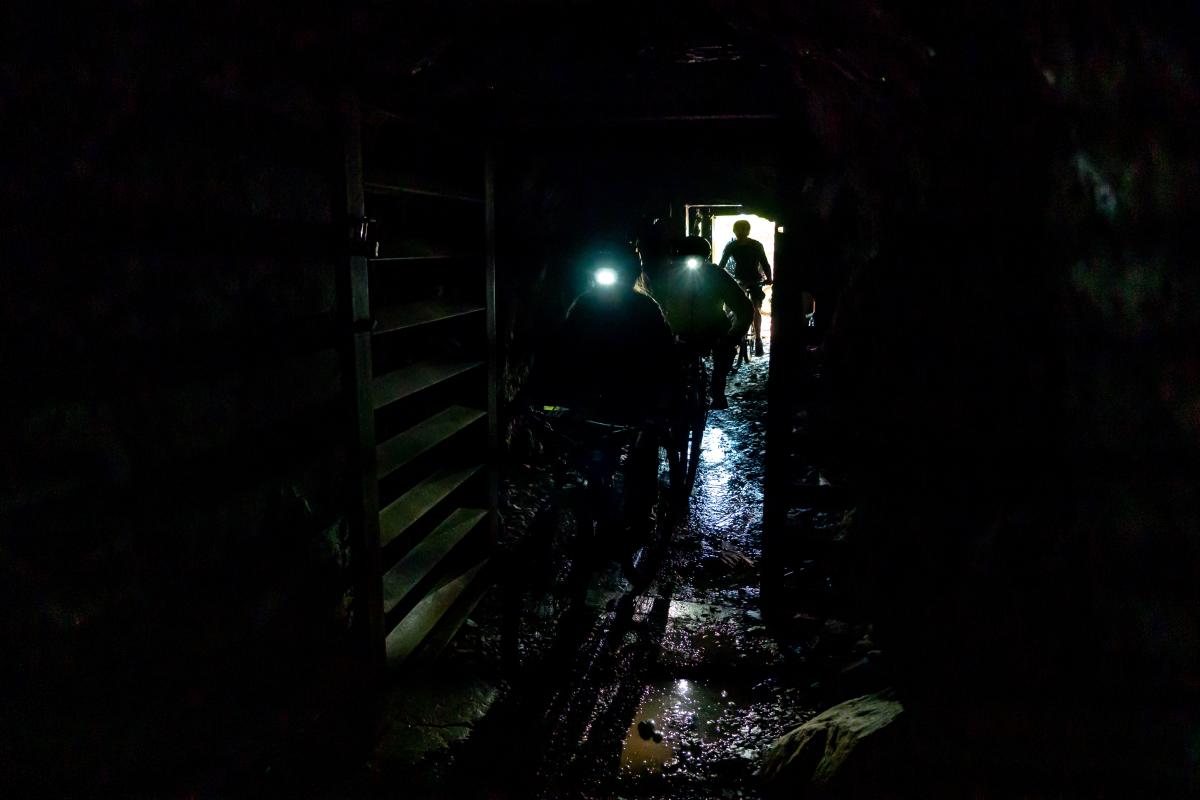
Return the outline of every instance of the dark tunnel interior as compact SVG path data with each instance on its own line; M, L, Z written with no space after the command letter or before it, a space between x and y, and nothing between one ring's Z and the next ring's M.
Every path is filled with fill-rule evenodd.
M9 797L930 798L1197 797L1200 788L1200 200L1200 10L1184 4L870 0L567 0L365 0L308 8L223 0L207 4L5 7L0 89L7 144L0 184L0 361L7 377L0 443L0 790ZM710 225L714 213L766 218L771 257L751 279ZM769 278L759 350L749 318ZM636 405L636 418L599 413L612 397Z

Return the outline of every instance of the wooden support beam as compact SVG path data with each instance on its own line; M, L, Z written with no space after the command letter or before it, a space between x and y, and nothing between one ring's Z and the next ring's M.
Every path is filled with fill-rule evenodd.
M372 363L368 282L369 266L362 244L367 237L362 155L362 113L357 95L346 95L343 100L344 181L348 253L338 274L339 322L344 334L344 385L354 432L354 444L350 449L350 493L352 497L349 518L354 569L357 638L372 676L381 680L385 664L382 594L379 578L380 570L379 520L374 415L371 397Z

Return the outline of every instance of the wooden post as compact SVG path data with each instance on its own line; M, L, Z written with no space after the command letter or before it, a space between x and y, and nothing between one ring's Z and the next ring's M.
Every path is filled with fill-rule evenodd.
M349 455L351 504L349 521L354 582L355 637L372 676L380 680L384 673L384 645L378 495L376 471L374 413L371 395L372 367L371 336L372 322L369 304L367 245L370 233L366 214L363 181L361 106L355 95L343 99L342 116L345 159L345 193L348 248L338 271L339 319L340 340L343 351L343 385L354 433Z
M496 259L495 182L495 153L493 144L487 143L484 170L485 230L486 252L485 256L486 286L487 363L488 465L488 499L490 544L494 547L497 539L499 478L498 473L501 444L500 440L499 397L503 388L500 377L499 348L497 326Z
M794 124L780 126L778 168L778 224L785 229L776 235L771 324L771 353L768 368L768 408L766 434L763 526L762 605L764 615L771 617L780 606L784 567L783 557L790 489L790 456L794 410L790 382L794 377L794 369L802 354L804 327L801 293L805 286L793 237L798 219L796 193L803 184L797 147L802 138Z

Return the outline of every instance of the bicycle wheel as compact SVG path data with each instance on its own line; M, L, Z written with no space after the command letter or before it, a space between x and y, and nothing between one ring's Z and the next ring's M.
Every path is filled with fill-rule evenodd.
M517 672L547 657L557 639L560 628L572 613L583 606L593 565L592 521L585 518L580 487L556 491L548 504L536 514L530 526L526 545L518 556L519 567L513 571L515 584L510 590L511 595L505 658L511 669Z
M677 468L677 451L669 440L665 439L657 449L657 494L649 510L650 518L644 522L641 540L621 562L623 572L636 593L646 589L658 574L665 559L671 542L680 504L678 500L683 494L681 483L683 472Z
M732 371L736 371L743 364L748 364L751 359L748 339L749 333L747 337L743 337L739 344L737 357L735 359Z
M697 367L696 396L695 401L689 413L686 447L686 468L684 488L689 497L694 486L702 451L703 439L708 409L707 397L708 389L708 375L702 364Z

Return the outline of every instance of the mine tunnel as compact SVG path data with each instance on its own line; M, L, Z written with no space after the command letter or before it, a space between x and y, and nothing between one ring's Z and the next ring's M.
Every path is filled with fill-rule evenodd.
M371 0L309 9L221 1L198 7L7 7L0 102L6 116L1 330L6 406L2 456L0 786L6 797L925 798L1197 797L1200 789L1200 277L1197 271L1197 8L1149 4L870 0L500 3ZM647 372L652 344L613 322L587 357L569 322L584 299L619 290L685 346L651 263L735 289L711 306L730 327L716 343ZM647 398L652 377L679 391L639 424L606 422L532 393L540 375L570 368L605 391ZM738 285L724 256L742 219L766 255L756 286ZM605 288L614 251L639 284ZM761 303L761 350L740 314Z

